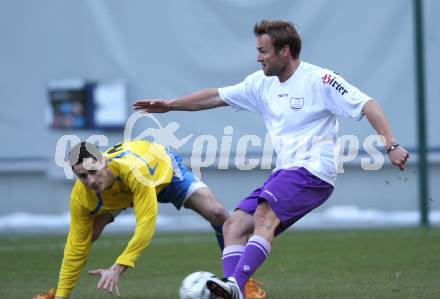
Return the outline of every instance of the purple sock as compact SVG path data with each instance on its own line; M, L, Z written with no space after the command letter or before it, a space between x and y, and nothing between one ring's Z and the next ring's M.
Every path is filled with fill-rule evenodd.
M224 248L222 258L223 271L224 277L228 277L232 275L236 266L242 255L245 247L244 245L231 245Z
M232 275L236 280L243 294L244 294L244 287L246 283L252 275L261 265L265 260L269 254L271 250L271 245L267 240L259 236L255 235L251 237L246 245L242 255Z

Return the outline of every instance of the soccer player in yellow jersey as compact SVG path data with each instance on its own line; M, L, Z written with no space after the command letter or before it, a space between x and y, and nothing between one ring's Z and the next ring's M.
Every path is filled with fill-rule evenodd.
M125 269L134 267L137 259L150 242L155 230L158 211L158 203L172 203L178 210L182 207L192 209L210 222L216 231L220 247L224 247L221 232L222 225L229 215L207 186L196 178L182 163L182 159L167 152L163 146L142 140L125 141L114 146L102 154L93 144L82 142L72 148L69 159L71 167L78 178L72 190L70 202L71 223L63 257L55 299L68 298L79 279L80 273L86 261L92 242L97 239L106 225L111 222L124 209L132 207L136 218L136 228L133 236L125 249L110 268L90 271L89 274L101 276L96 287L119 296L118 282Z

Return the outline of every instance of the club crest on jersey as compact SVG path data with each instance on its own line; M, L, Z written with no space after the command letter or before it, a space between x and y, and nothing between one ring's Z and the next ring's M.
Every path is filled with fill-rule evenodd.
M335 76L333 76L330 74L325 74L321 79L324 84L328 84L334 88L335 88L337 92L338 92L342 95L345 95L348 91L342 84L335 80Z
M290 100L290 106L294 111L298 111L302 109L304 105L304 97L291 97Z

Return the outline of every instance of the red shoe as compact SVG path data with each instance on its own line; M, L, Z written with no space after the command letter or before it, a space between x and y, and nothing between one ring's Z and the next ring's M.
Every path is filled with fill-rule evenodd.
M267 293L260 287L263 283L253 279L249 279L246 284L245 287L245 298L248 299L262 299L266 298Z

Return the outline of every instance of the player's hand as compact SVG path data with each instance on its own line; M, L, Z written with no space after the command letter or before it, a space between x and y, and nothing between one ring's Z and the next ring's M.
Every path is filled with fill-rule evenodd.
M407 150L401 146L399 145L397 148L389 152L388 155L389 158L392 163L393 164L399 167L402 172L405 169L406 165L406 164L409 158L409 154Z
M101 277L97 285L97 288L108 292L111 293L115 292L116 296L120 296L120 294L118 286L119 279L121 275L125 268L125 267L121 265L116 264L111 267L112 268L106 269L102 269L90 270L89 273L91 275L100 275Z
M141 100L137 101L133 104L134 110L142 110L149 113L165 113L170 111L171 109L170 105L170 101L162 99L147 99L145 100Z

